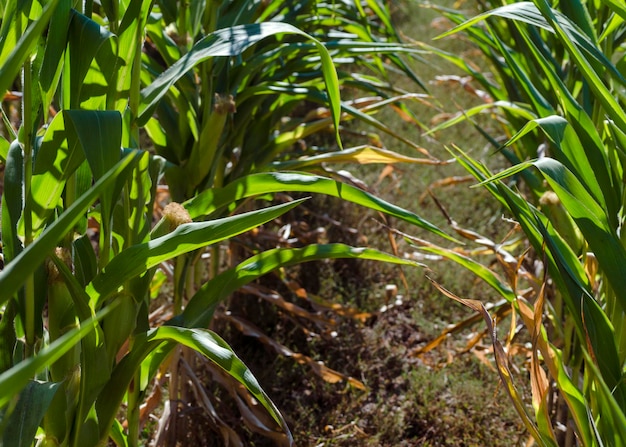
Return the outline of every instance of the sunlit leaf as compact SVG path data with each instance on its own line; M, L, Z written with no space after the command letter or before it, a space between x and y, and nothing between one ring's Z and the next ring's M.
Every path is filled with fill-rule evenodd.
M263 252L248 259L234 268L225 271L203 285L191 299L180 317L175 317L173 321L182 326L189 327L204 327L211 319L216 305L242 286L276 269L315 260L341 258L366 259L404 265L419 266L420 264L393 256L376 250L365 248L356 248L341 244L329 244L327 245L312 245L299 249L276 249Z
M171 259L183 253L213 244L254 228L279 216L298 205L306 198L274 206L242 214L206 222L183 223L170 233L142 244L135 245L123 251L109 263L105 269L95 277L87 287L87 291L91 298L91 304L94 309L113 292L126 281L139 275L166 260Z
M102 190L110 186L116 179L133 161L136 153L132 153L119 162L98 181L93 186L89 191L77 199L72 206L60 215L58 219L44 230L41 235L0 272L0 303L4 303L22 286L23 282L43 261L53 250L58 242L69 232L77 221L82 217L89 206L95 201Z
M185 206L193 219L210 214L217 209L228 205L239 199L268 193L290 191L298 191L324 194L340 198L401 219L447 239L454 239L429 222L415 214L383 200L367 192L347 184L342 183L319 176L293 172L279 172L275 173L264 173L251 175L230 183L226 188L206 190L187 202Z
M142 91L142 100L138 120L139 125L145 123L151 116L158 102L167 92L170 87L196 65L212 57L236 56L261 40L270 36L284 34L293 34L300 35L314 42L320 54L322 61L322 68L329 95L334 124L338 128L341 111L340 106L341 101L339 92L337 75L329 53L320 42L289 24L274 22L257 24L241 25L216 31L201 40L184 56Z

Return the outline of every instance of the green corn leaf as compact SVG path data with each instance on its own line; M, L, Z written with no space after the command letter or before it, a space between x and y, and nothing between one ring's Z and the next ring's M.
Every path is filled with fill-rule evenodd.
M100 3L108 20L111 24L111 28L116 27L119 19L119 15L120 5L123 9L127 2L122 1L118 0L101 0Z
M148 331L135 337L133 348L115 367L110 379L100 395L96 403L96 410L100 426L100 439L104 441L109 435L109 427L114 424L114 420L119 410L119 405L131 381L135 378L137 370L141 367L144 360L151 362L150 370L156 370L171 350L175 348L178 342L197 350L212 359L215 355L217 364L226 366L225 370L238 380L243 380L242 384L254 393L260 390L260 401L280 425L286 427L282 418L269 399L264 397L265 393L254 385L256 381L250 372L246 373L245 366L234 355L228 346L211 332L203 329L186 328L169 325ZM286 433L290 440L290 433L287 429ZM206 339L203 333L209 334Z
M554 64L546 59L543 54L528 38L526 33L520 30L520 34L528 44L527 48L536 62L543 70L543 74L554 91L567 120L571 126L566 127L563 137L563 141L554 140L556 153L555 158L559 159L578 176L599 203L607 209L607 213L613 225L618 225L613 216L617 216L621 201L616 185L620 182L612 175L605 147L592 120L565 85L559 74L555 71Z
M125 247L146 241L149 236L154 199L160 175L164 170L161 157L151 157L148 152L144 152L140 158L134 170L132 179L128 183L127 188L130 205L124 208L125 213L129 213L121 223L124 228L124 237Z
M212 331L204 329L193 329L171 326L163 326L150 333L148 337L148 341L164 341L178 343L193 349L205 356L239 382L263 405L272 417L282 428L287 436L289 444L293 445L293 439L285 421L278 409L263 390L252 373L235 354L225 341Z
M527 100L539 116L551 115L555 113L554 107L549 101L549 92L544 89L540 84L531 82L534 76L534 67L526 67L525 60L509 50L502 40L496 38L494 40L497 51L503 56L507 69L503 69L504 76L514 79ZM487 24L488 29L492 29Z
M556 145L560 145L563 140L565 129L568 124L567 120L560 116L556 115L552 115L550 116L534 119L528 122L525 126L506 142L505 147L513 144L524 136L538 127L543 130L547 137Z
M65 120L65 113L59 113L55 117L46 131L34 165L30 195L26 203L26 211L32 214L32 229L36 235L41 231L55 209L58 205L67 180L84 160L84 154L76 143L69 145L67 139Z
M603 69L611 73L616 80L623 85L626 85L626 80L615 67L597 47L586 39L578 39L579 34L568 19L564 19L558 12L551 8L545 0L536 0L537 6L541 12L549 22L554 32L558 35L559 39L575 61L577 68L581 71L598 101L603 105L606 112L619 126L622 130L626 131L626 115L614 95L605 85L593 62L597 61L601 63ZM591 55L592 60L586 58L581 49Z
M107 347L105 335L101 327L102 323L93 325L93 330L86 335L81 341L81 371L80 390L76 412L75 420L88 420L92 406L102 389L110 378L111 372L111 364L110 359L107 355ZM75 311L81 321L87 321L93 314L88 304L89 298L84 289L63 261L53 255L52 259L63 278L74 304ZM76 428L77 433L76 438L80 440L82 432L93 432L93 428L83 424ZM119 303L115 302L111 307L112 312L108 315L102 317L112 318L120 313ZM91 244L87 239L86 243Z
M603 209L607 209L605 198L607 192L613 190L608 172L606 158L599 139L591 138L595 141L599 141L597 145L583 145L568 124L567 120L557 115L552 115L530 121L506 143L505 147L509 146L538 127L547 136L554 146L553 150L557 152L555 158L567 161L568 168L574 172ZM599 156L591 156L595 147L598 151ZM584 113L580 109L579 119L583 120ZM602 172L606 174L597 175ZM573 126L578 127L578 123ZM593 134L597 135L594 130Z
M8 90L20 71L26 59L30 58L38 40L46 28L52 15L56 8L60 0L52 0L46 4L40 16L30 24L22 36L19 37L14 47L12 43L7 44L7 41L0 42L0 53L2 56L0 59L0 92L4 92ZM3 20L2 26L4 29L5 23ZM11 21L6 26L12 26ZM15 30L14 25L11 30ZM11 38L7 40L11 42ZM8 56L3 56L8 53Z
M622 20L626 21L626 5L620 0L601 0L601 4L602 3L609 6L617 15L622 18Z
M213 16L216 16L220 5L219 2L214 2L203 0L191 0L189 7L189 34L193 37L198 36L205 18L208 12L207 10L211 10ZM210 27L205 28L205 32L210 32L214 30L215 23L210 25L207 23Z
M192 219L207 215L240 199L269 193L291 191L319 193L337 197L390 215L427 230L448 240L456 240L437 227L415 214L389 203L355 187L326 178L314 175L290 172L254 174L237 180L223 188L204 191L184 204L189 212Z
M589 287L586 283L587 279L586 274L575 256L558 245L558 240L551 235L543 222L537 218L535 225L548 249L559 276L558 280L568 288L562 292L567 293L568 305L579 329L579 339L581 344L597 363L603 378L613 390L614 396L621 406L626 405L626 382L623 381L619 357L615 341L615 332L607 316L592 295ZM553 278L556 273L552 273Z
M593 198L571 172L560 163L553 159L545 158L533 164L543 173L545 178L553 189L584 235L614 290L626 290L626 279L621 271L621 267L626 264L626 251L621 244L618 236L610 225L604 210ZM617 293L621 307L626 313L626 298Z
M318 41L302 31L289 24L276 22L242 25L223 29L213 32L195 44L191 50L141 92L142 99L137 120L138 125L144 125L153 113L159 101L167 92L172 85L198 64L212 57L226 57L239 55L248 48L266 37L287 34L294 34L302 36L312 41L316 46L320 55L323 74L329 96L331 110L338 140L338 130L341 112L341 102L339 90L339 83L332 59L326 48Z
M14 261L7 265L0 273L0 304L5 303L22 285L28 276L32 274L43 261L53 250L58 242L68 233L84 214L88 208L98 197L101 192L112 184L129 166L134 160L136 154L133 152L117 163L115 167L108 172L99 180L93 186L88 192L84 194L56 220L42 232L40 237L38 238L16 257Z
M95 179L98 180L118 162L120 158L122 130L122 118L118 111L67 110L62 113L65 117L66 131L70 140L70 146L77 146L82 148Z
M26 210L32 214L32 227L36 235L40 232L58 205L67 181L76 171L86 157L97 180L120 159L121 121L119 113L102 111L68 110L56 115L46 132L34 166L30 198L26 203ZM101 194L104 212L109 212L113 198L117 195L115 190L111 189L111 194Z
M107 172L119 161L121 153L122 125L122 118L118 111L69 110L63 112L65 116L66 131L69 147L79 146L88 162L95 180L99 180ZM108 235L110 215L114 204L118 197L123 183L119 181L110 188L100 194L103 231Z
M510 287L504 283L493 271L471 258L462 255L452 250L434 246L420 246L418 250L438 255L455 262L465 268L484 281L495 290L510 303L514 303L516 299L516 295Z
M146 32L152 42L162 58L164 59L167 66L172 65L181 58L181 50L176 43L161 26L161 22L156 20L151 16L146 27Z
M20 393L16 406L7 419L3 435L3 447L31 447L39 425L54 396L61 386L61 383L30 381Z
M16 45L21 33L24 29L18 29L17 24L18 16L22 15L22 9L24 6L18 4L18 2L5 2L2 6L2 14L3 12L2 22L0 25L0 42L3 42L0 46L0 60L6 60L12 48Z
M388 4L375 0L366 0L367 6L372 9L376 18L382 21L383 24L387 30L395 31L395 25L394 27Z
M609 280L614 290L622 290L626 285L626 277L620 273L621 266L626 264L626 251L621 244L618 236L610 225L605 211L590 194L579 180L562 164L556 160L546 157L539 160L531 161L514 166L484 181L480 184L490 183L505 178L532 166L536 166L553 189L584 235L599 261ZM619 303L626 312L626 298L619 297Z
M545 217L519 196L501 185L497 194L502 194L505 201L536 250L546 253L551 276L565 299L569 312L576 324L579 343L593 352L593 358L597 360L605 380L614 388L616 397L621 402L626 402L624 386L620 380L620 363L612 326L606 315L591 294L587 276L577 256L553 229Z
M117 37L94 21L76 11L72 11L72 19L70 25L68 39L69 43L68 58L68 67L66 67L66 76L70 79L65 89L69 88L69 92L64 93L69 96L69 103L64 104L64 108L69 109L83 108L90 110L102 110L106 108L107 95L109 88L115 88L114 79L117 72ZM109 100L117 99L108 97Z
M426 135L434 134L473 117L474 116L483 113L491 113L493 109L498 109L503 110L516 117L527 120L533 120L537 118L535 113L522 105L506 101L495 101L497 102L478 105L457 114L450 119L443 122L433 127L426 132Z
M601 372L595 365L594 361L586 354L586 365L588 365L592 379L598 391L599 397L597 400L599 421L591 421L592 424L597 424L597 433L599 438L608 446L616 446L626 444L626 417L623 406L620 407L620 403L616 398L614 389L607 385Z
M4 137L0 135L0 162L5 163L8 155L10 144L8 140Z
M126 7L119 29L117 31L119 37L118 48L118 53L120 66L117 73L116 102L115 107L118 111L123 112L128 104L128 97L125 92L129 92L132 88L131 97L139 93L133 90L140 85L132 85L133 67L138 67L141 54L141 46L143 39L138 38L144 31L151 10L154 2L142 0L131 0ZM103 2L103 5L110 3L114 5L115 13L117 16L118 10L117 0Z
M29 384L31 376L33 377L40 371L57 360L77 344L84 337L93 330L96 322L114 309L114 306L109 306L94 317L82 323L80 327L71 330L43 349L36 355L22 361L0 375L0 408L4 407L19 393Z
M179 226L173 232L143 244L135 245L123 251L113 259L104 270L100 272L87 287L87 291L91 298L91 307L95 308L126 281L141 274L164 261L184 253L219 242L254 228L279 216L296 206L306 199L302 199L287 203L229 217L206 222L187 223Z
M538 0L534 2L518 2L500 7L477 16L438 37L443 37L467 28L491 16L497 16L526 23L546 30L556 34L575 60L599 101L604 105L607 112L619 125L622 129L626 129L626 118L623 114L619 105L611 93L606 87L598 74L594 64L598 63L606 70L621 84L626 84L626 80L599 48L566 16L551 8L545 0ZM509 53L501 47L501 54L506 58ZM520 85L524 88L532 83L526 82ZM582 52L588 55L591 59L586 58ZM511 69L516 69L514 64Z
M373 260L411 266L421 266L421 264L408 260L403 259L372 249L351 247L343 244L329 244L327 245L310 245L306 247L297 249L276 249L263 252L248 259L234 268L221 273L201 287L191 299L180 317L175 318L172 323L187 327L204 327L209 323L216 305L240 287L278 268L321 259L348 258Z
M113 425L109 434L114 443L115 442L116 446L123 447L129 447L128 436L119 420L115 419L113 422Z
M470 19L448 31L443 33L437 37L439 39L451 35L474 25L490 17L495 16L522 22L545 30L554 33L554 24L558 23L567 34L567 39L590 54L599 61L603 62L607 67L611 65L609 60L595 45L584 32L567 17L553 8L548 15L554 22L546 20L545 14L547 10L544 9L543 5L538 5L539 1L532 2L528 1L521 1L502 6L478 15ZM621 74L615 73L616 76L621 77Z
M626 129L626 119L621 108L611 92L606 88L594 65L597 61L619 82L624 85L626 80L599 48L568 18L550 7L546 0L538 0L533 3L529 2L518 2L514 4L504 6L480 15L447 33L456 32L492 15L503 17L523 22L549 31L556 34L561 42L569 52L576 62L578 67L589 82L590 87L607 112L619 125L622 129ZM586 58L582 52L586 53L591 59Z
M84 287L93 280L97 273L97 258L95 252L88 235L84 233L81 237L77 238L72 242L73 251L73 263L75 270L75 276L80 285Z
M586 273L577 256L554 230L545 217L520 196L502 184L490 181L499 176L493 176L485 184L495 197L502 201L511 210L537 252L545 252L551 277L564 298L570 314L575 322L579 343L584 349L588 349L597 363L603 378L614 391L615 398L620 404L626 402L626 388L621 378L621 368L612 325L598 303L593 297ZM458 160L480 180L485 181L490 174L464 154ZM581 408L575 393L570 388L569 393L571 400L572 411L577 411L578 416L577 425L586 424L581 418ZM585 437L589 439L589 431L584 428ZM588 193L583 192L581 197L589 197ZM529 162L526 166L533 165Z
M581 0L571 0L559 5L562 13L571 20L572 24L576 26L593 42L597 42L597 37L594 28L592 19L585 5Z
M10 300L5 307L0 320L0 374L10 369L13 365L13 354L15 350L17 342L17 339L15 331L15 318L17 314L17 305L15 300Z

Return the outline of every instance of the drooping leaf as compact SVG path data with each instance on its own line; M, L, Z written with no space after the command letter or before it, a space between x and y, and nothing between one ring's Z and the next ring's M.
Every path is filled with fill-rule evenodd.
M429 222L415 214L383 200L367 192L352 186L319 176L293 172L276 172L255 174L233 181L225 188L206 190L184 204L189 212L192 219L205 215L209 215L214 211L230 204L237 200L262 194L286 191L320 193L340 198L401 219L449 240L455 240L453 238Z
M476 16L460 25L438 36L440 38L456 33L492 16L496 16L526 23L553 33L558 33L560 28L566 38L560 41L566 45L574 45L586 52L592 57L600 62L620 80L626 82L620 73L616 71L614 67L608 59L589 37L567 17L558 11L549 7L547 2L539 1L534 2L524 1L508 4Z
M626 286L626 278L621 272L621 268L626 262L626 251L620 242L619 237L611 227L604 210L585 189L581 183L561 164L555 160L548 158L544 158L533 163L542 173L580 229L596 256L614 290L623 290ZM626 312L626 300L618 295L618 302Z
M538 127L541 128L554 144L560 145L564 134L565 128L568 124L567 120L560 116L556 115L546 117L538 118L530 121L518 132L506 142L505 146L509 146L530 132Z
M321 57L323 76L327 87L334 124L338 131L341 109L341 101L339 91L339 83L332 59L326 48L320 42L291 25L277 22L267 22L267 23L240 25L215 31L199 41L191 50L147 87L141 93L142 98L137 121L139 125L145 124L153 113L159 101L167 92L172 85L196 65L212 57L236 56L261 40L271 36L286 34L293 34L302 36L312 41L316 46Z
M548 437L543 436L530 416L527 410L523 400L513 380L512 374L508 365L509 361L502 345L498 339L494 324L491 316L484 306L480 301L471 299L464 299L459 297L431 279L431 283L441 292L446 296L481 314L487 326L487 330L491 338L497 366L498 372L508 394L511 399L518 414L522 420L526 428L535 440L539 441L543 446L550 447L557 447L556 442Z
M182 344L197 351L219 366L231 376L241 383L266 409L275 421L282 427L288 438L289 445L293 445L293 440L286 422L278 409L261 387L252 373L234 353L230 347L223 339L213 332L205 329L193 329L170 326L163 326L153 331L147 338L151 341L168 341Z
M373 249L351 247L343 244L329 244L327 245L311 245L298 249L276 249L263 252L248 259L234 268L225 271L203 285L191 299L180 317L175 317L172 322L181 326L190 327L205 327L210 321L216 305L242 286L278 268L315 260L341 258L366 259L393 263L402 265L419 266L420 264L393 256Z
M302 199L284 204L274 206L251 212L206 222L185 223L177 227L173 232L145 243L135 245L123 251L113 259L103 271L99 273L87 287L87 291L91 298L91 304L94 309L123 283L129 279L139 275L166 260L196 249L213 244L254 228L279 216L296 206L306 199Z
M464 256L453 250L447 249L440 247L429 245L430 246L419 247L420 250L438 255L453 261L459 265L469 270L477 277L481 279L499 293L503 298L512 303L516 300L516 296L509 286L504 283L494 272L470 257Z

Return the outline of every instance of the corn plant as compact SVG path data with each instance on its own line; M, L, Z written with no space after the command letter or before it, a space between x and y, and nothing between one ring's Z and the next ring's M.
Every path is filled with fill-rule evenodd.
M626 119L623 94L626 80L623 76L626 9L620 1L550 3L537 0L530 2L503 2L497 7L489 2L479 2L484 7L493 7L470 19L456 11L440 10L458 25L445 35L461 32L482 51L491 70L490 74L452 54L437 53L466 71L486 93L483 104L461 112L456 117L433 130L439 131L462 120L471 119L481 112L495 117L499 131L480 129L495 149L513 163L513 167L495 175L460 148L451 149L461 164L498 200L522 228L539 261L544 265L550 280L534 281L533 292L524 297L517 279L522 274L523 257L505 257L498 244L490 246L506 272L507 282L476 261L439 247L425 247L461 264L492 285L521 317L532 339L531 379L534 415L528 415L519 395L513 389L505 353L493 343L499 368L519 411L535 441L541 445L623 445L626 441L625 361L626 343L624 328L626 304L622 295L626 252L622 235L624 214L624 166ZM477 310L484 311L478 302L464 300L446 293Z
M403 219L443 237L450 237L422 218L348 184L307 172L259 172L298 139L329 126L338 132L342 109L386 132L386 127L364 112L340 100L340 81L359 83L367 91L394 92L384 81L337 73L335 66L351 45L360 49L354 53L375 55L371 63L384 75L386 64L377 54L406 70L393 51L411 51L393 42L367 38L374 27L389 27L387 10L378 2L368 1L367 8L347 2L341 4L356 20L343 19L321 3L302 2L309 10L290 9L281 2L150 2L141 0L74 3L70 0L3 2L0 30L0 92L10 91L3 104L4 137L0 139L0 160L4 166L1 227L3 268L0 274L1 337L0 360L0 430L4 446L82 446L103 445L111 437L118 446L139 444L140 408L153 378L164 374L177 345L196 350L232 380L239 382L264 408L277 429L276 442L291 444L291 435L281 414L243 363L219 335L207 329L219 304L238 288L275 269L312 260L346 257L415 264L374 250L330 243L262 251L224 271L213 268L208 278L200 275L199 251L269 222L301 203L303 199L267 206L260 199L246 212L238 212L237 204L285 191L328 194ZM157 325L150 324L150 298L159 264L174 262L173 314ZM325 161L392 161L408 160L383 149L361 148L320 160L299 161L301 169ZM327 107L316 122L280 127L284 117L304 98ZM313 31L342 22L347 28L327 44L287 20L304 24L318 10L322 21L311 21ZM166 206L156 226L152 222L158 186L165 177L176 201ZM397 98L376 99L374 109Z

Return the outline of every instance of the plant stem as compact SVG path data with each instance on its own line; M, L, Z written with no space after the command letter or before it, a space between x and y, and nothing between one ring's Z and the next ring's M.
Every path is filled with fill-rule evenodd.
M23 72L23 91L22 114L22 141L24 156L24 186L25 200L28 200L31 188L33 162L32 155L32 130L33 126L32 111L32 77L30 60L27 60L24 65ZM32 225L32 215L29 213L24 213L23 217L24 221L24 242L25 246L29 245L33 242Z
M23 84L22 121L22 141L24 157L24 199L29 201L31 186L33 166L32 137L33 122L32 109L32 84L31 61L27 58L23 68ZM30 274L26 280L24 287L25 311L25 320L24 325L26 348L25 354L27 358L34 353L35 335L35 294L34 275ZM24 245L27 246L33 242L32 219L32 214L28 211L23 213L24 227Z
M185 278L187 269L186 266L187 259L186 255L180 255L175 259L174 274L174 315L178 315L182 312L182 308L183 296L185 288Z
M141 373L139 368L135 373L133 378L129 386L128 391L127 421L128 423L128 447L139 447L140 406L141 402L140 396L141 392ZM132 346L134 343L134 337L131 337L128 348L132 350Z
M180 39L179 46L183 48L186 54L189 50L190 36L187 27L187 20L189 8L189 0L180 0L179 4L178 15L178 20L177 24L179 39Z
M170 403L170 419L168 427L168 437L169 441L168 445L176 445L177 433L177 424L179 408L179 372L180 346L177 346L174 351L172 356L172 360L170 364L170 383L169 387L170 391L169 399Z
M139 113L140 96L141 88L141 69L142 71L141 61L142 49L144 37L144 27L138 27L135 41L136 45L131 73L131 81L129 99L129 103L128 103L131 114L131 122L129 131L130 139L129 146L135 148L139 148L139 129L136 122L136 119Z

